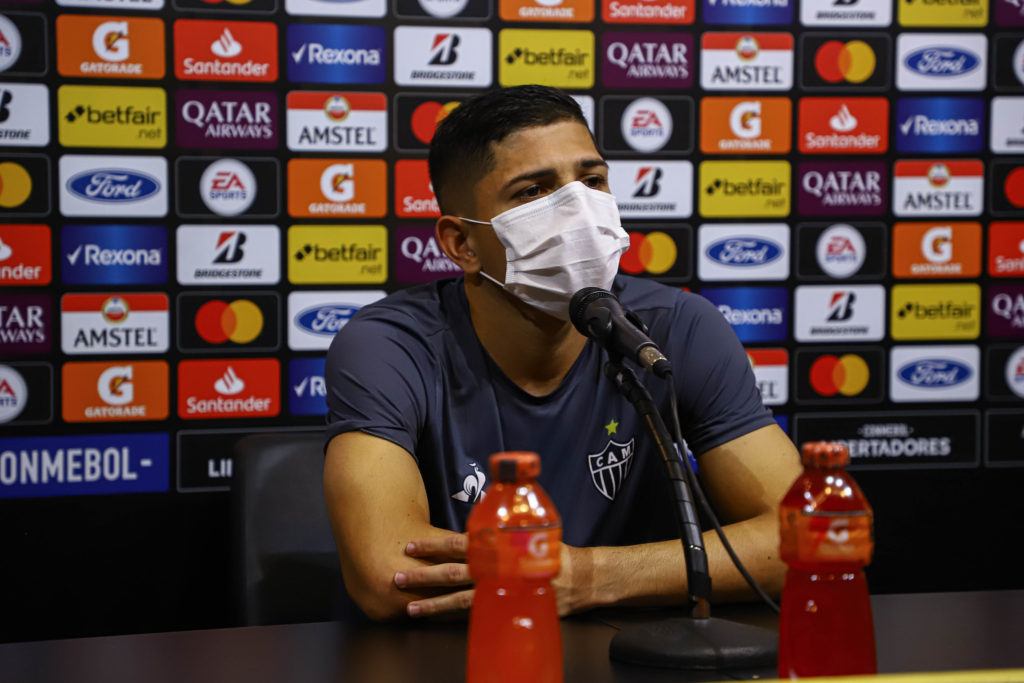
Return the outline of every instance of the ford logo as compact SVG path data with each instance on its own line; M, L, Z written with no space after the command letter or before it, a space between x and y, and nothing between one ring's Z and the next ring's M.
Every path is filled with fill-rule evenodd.
M736 266L757 266L770 263L781 257L782 249L776 243L755 237L735 237L718 241L710 245L706 250L707 256L720 264Z
M945 359L921 359L905 365L898 370L898 376L905 382L914 386L927 388L936 387L951 387L962 383L969 379L973 373L970 367L957 361Z
M69 179L66 184L69 191L80 198L93 201L119 203L143 200L156 194L160 189L160 183L151 176L134 171L121 169L98 169L79 173Z
M929 47L917 50L909 54L905 59L906 66L919 74L930 76L947 77L962 75L968 73L978 67L981 60L974 54L961 49L950 47Z
M344 304L327 304L313 307L300 311L295 318L296 323L305 331L315 334L327 336L332 336L337 333L352 316L359 310L359 306Z

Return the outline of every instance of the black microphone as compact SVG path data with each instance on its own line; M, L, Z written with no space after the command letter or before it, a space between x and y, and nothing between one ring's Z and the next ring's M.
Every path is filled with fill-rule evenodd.
M570 320L580 333L592 339L610 352L633 360L643 368L663 378L671 372L671 364L646 333L646 327L635 314L624 309L615 295L606 290L594 287L579 289L573 296L569 305Z

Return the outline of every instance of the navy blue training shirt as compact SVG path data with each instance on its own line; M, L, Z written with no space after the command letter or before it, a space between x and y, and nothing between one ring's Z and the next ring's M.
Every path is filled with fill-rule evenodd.
M548 396L534 397L515 385L490 358L474 333L461 277L405 289L360 310L335 337L327 356L326 371L328 414L327 440L345 432L359 430L396 443L415 458L426 489L432 526L463 532L469 512L488 482L487 460L492 453L513 449L538 452L543 466L540 481L563 518L563 540L573 546L626 545L678 537L664 466L631 405L602 373L608 354L590 340L560 386ZM697 455L774 421L763 404L748 359L735 334L714 305L699 296L645 280L618 275L611 290L650 327L650 336L673 363L684 439ZM666 383L649 375L641 376L664 416L669 415Z

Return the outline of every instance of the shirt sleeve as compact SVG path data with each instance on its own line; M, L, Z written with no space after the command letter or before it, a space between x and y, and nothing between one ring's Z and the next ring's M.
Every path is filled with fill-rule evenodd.
M775 423L771 411L764 406L748 356L731 327L714 305L696 294L684 297L677 306L669 340L683 433L691 450L698 455L754 430Z
M424 373L430 366L425 347L422 342L398 326L382 320L356 318L348 323L335 337L328 351L325 368L327 415L326 443L339 434L354 431L362 431L395 443L405 449L415 458L416 446L426 418L427 385Z

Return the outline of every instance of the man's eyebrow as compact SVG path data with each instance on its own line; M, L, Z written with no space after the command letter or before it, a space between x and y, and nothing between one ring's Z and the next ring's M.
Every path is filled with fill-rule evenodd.
M524 180L536 180L547 176L556 174L556 169L552 168L545 168L523 173L509 180L504 187L506 189ZM596 167L608 167L607 161L599 157L583 159L577 162L577 166L584 169L588 169Z

